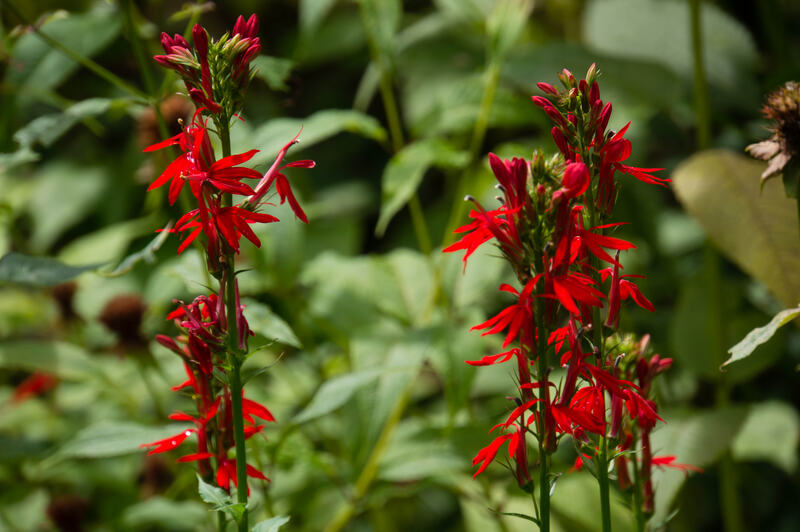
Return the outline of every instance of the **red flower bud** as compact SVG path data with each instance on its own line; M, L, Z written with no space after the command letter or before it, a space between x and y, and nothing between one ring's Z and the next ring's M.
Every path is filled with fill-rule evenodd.
M539 82L538 84L537 82L537 87L542 91L546 93L552 94L557 96L559 94L557 89L555 87L548 83L544 82Z
M193 41L198 54L202 62L207 58L208 52L208 37L205 29L198 24L195 24L192 31Z
M567 164L562 180L562 187L566 188L570 198L574 198L584 193L588 188L590 181L589 171L586 165L581 162Z

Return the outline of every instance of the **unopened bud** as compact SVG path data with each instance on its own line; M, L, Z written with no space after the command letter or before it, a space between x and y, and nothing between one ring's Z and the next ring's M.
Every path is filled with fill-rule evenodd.
M597 76L598 72L596 63L593 62L588 69L585 77L586 83L590 86L592 86Z

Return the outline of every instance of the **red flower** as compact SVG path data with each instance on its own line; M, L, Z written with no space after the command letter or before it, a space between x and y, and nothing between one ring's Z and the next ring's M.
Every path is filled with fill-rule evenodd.
M20 403L32 397L39 396L58 385L58 378L52 375L39 371L35 371L14 389L11 399L12 403Z

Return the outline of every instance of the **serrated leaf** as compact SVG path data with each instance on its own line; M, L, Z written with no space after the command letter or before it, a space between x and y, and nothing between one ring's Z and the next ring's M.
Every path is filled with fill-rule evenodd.
M142 444L163 439L187 429L187 424L172 424L164 426L148 426L130 422L102 422L82 429L51 456L50 460L73 458L103 458L134 453L143 452Z
M730 357L722 365L722 367L747 357L751 355L758 347L766 342L773 337L779 328L795 319L800 313L800 307L784 310L775 315L769 323L763 326L752 330L738 343L729 349Z
M382 236L391 220L415 193L428 169L433 166L444 168L461 168L469 162L469 153L458 149L450 143L440 138L429 138L410 144L394 155L385 168L382 179L382 193L381 210L376 229L376 235Z
M10 369L22 369L30 371L40 370L63 378L83 378L95 374L96 366L86 350L79 346L65 342L49 341L17 340L19 341L7 341L0 343L0 367Z
M265 81L269 88L273 90L289 90L285 82L292 70L294 63L288 59L263 55L260 55L253 60L251 64L255 71L255 76Z
M236 519L240 513L232 508L237 505L226 491L216 486L207 483L197 474L198 484L198 493L203 501L213 506L213 511L224 511Z
M275 156L281 148L303 129L299 139L299 144L290 150L290 155L343 132L354 133L383 143L387 137L386 132L375 118L360 112L351 110L330 109L317 112L304 119L284 118L275 119L256 129L247 139L248 144L260 150L248 163L252 166L268 164L272 164Z
M270 340L275 340L283 344L292 346L297 348L301 348L302 344L290 326L280 317L276 314L265 304L246 298L243 302L245 306L245 316L251 329L257 333Z
M779 401L771 401L752 405L743 425L731 446L731 452L734 459L738 461L754 460L770 462L783 469L790 475L796 470L798 461L797 454L798 442L800 442L800 418L796 410L787 403Z
M72 266L48 257L35 257L13 252L0 257L0 283L5 282L33 286L51 286L68 281L85 272L93 270L99 267L100 263L78 266Z
M251 528L251 532L277 532L286 524L290 521L290 516L277 516L258 523Z
M359 390L375 382L382 373L381 368L373 368L343 375L324 381L307 407L294 418L294 423L303 423L330 413L342 406Z
M797 237L797 223L796 202L785 197L780 183L776 180L769 181L759 193L759 180L765 164L739 154L723 150L711 150L696 154L680 165L673 174L673 188L680 202L701 224L718 247L747 273L763 282L787 308L800 302L800 242Z

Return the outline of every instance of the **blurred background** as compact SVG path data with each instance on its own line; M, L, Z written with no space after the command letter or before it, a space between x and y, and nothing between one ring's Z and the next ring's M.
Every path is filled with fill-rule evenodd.
M630 125L634 166L665 168L675 185L666 190L623 177L614 220L630 222L621 233L638 247L626 257L627 272L648 276L639 285L657 308L652 314L634 307L622 314L622 329L651 336L656 351L676 360L657 388L664 423L653 435L656 452L704 469L703 474L656 470L655 530L800 530L798 470L800 334L789 323L745 360L719 371L728 349L779 311L800 302L800 243L795 202L786 198L778 178L758 187L763 165L744 156L744 146L770 136L759 111L765 94L800 75L800 4L790 0L735 1L631 0L295 0L203 2L62 1L2 2L0 48L3 69L0 102L0 251L0 267L0 530L214 530L215 518L198 498L194 468L166 455L147 457L137 446L177 432L166 416L174 410L191 408L191 400L169 389L185 379L179 359L150 340L157 332L174 332L164 318L176 299L191 300L211 283L195 248L176 256L178 238L153 233L183 212L180 202L170 208L162 191L144 191L169 161L141 150L162 138L150 98L174 132L193 109L173 75L156 66L160 32L185 33L198 21L215 37L230 29L239 14L260 16L262 51L233 140L234 153L257 148L254 168L265 171L278 149L304 128L288 160L314 158L316 169L286 171L311 223L304 225L283 204L272 209L283 221L257 228L263 246L243 249L241 284L257 350L249 360L248 396L267 404L279 421L249 443L249 455L273 482L252 484L256 520L287 514L289 530L417 531L511 531L532 529L530 522L498 512L531 513L528 501L499 462L472 481L471 457L490 440L488 429L506 415L514 384L503 365L477 370L465 364L500 346L467 330L509 304L496 290L511 274L488 245L462 273L461 257L439 253L466 218L465 193L491 204L493 179L485 154L530 157L535 149L553 152L548 118L529 101L538 80L554 83L564 66L580 77L596 60L602 99L613 102L612 128ZM564 444L555 457L554 528L567 531L600 531L596 486L588 472L570 472L576 453ZM628 494L613 492L615 531L633 530ZM701 14L702 49L692 48L692 6Z

